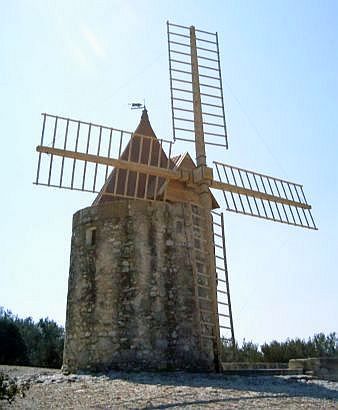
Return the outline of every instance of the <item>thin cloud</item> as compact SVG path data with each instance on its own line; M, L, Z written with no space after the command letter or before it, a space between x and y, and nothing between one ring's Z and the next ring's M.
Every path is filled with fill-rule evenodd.
M106 53L103 45L102 44L93 32L87 27L82 27L81 32L84 38L96 56L103 58L106 56Z

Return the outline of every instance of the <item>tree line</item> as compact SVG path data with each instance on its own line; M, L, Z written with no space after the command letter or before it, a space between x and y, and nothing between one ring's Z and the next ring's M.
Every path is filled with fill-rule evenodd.
M24 365L40 367L61 368L64 340L64 328L54 321L47 318L34 322L31 317L22 319L0 306L0 364ZM283 342L274 341L260 345L243 340L240 346L237 341L234 348L227 339L222 339L222 361L259 362L275 362L286 363L291 359L296 358L319 357L338 357L338 338L334 332L327 335L322 333L316 334L307 340L296 338L287 340Z
M20 318L9 311L5 311L4 308L0 307L0 364L23 365L41 367L60 368L62 364L62 360L64 339L64 328L60 326L54 321L47 318L41 319L35 323L31 317L23 319Z
M283 342L279 342L275 340L269 343L265 343L260 346L250 341L243 340L241 347L236 341L234 348L229 340L222 339L222 361L229 362L233 361L246 362L273 362L286 363L291 359L298 359L312 357L338 357L338 339L335 332L328 334L320 333L316 334L307 340L298 338L292 339L288 338Z

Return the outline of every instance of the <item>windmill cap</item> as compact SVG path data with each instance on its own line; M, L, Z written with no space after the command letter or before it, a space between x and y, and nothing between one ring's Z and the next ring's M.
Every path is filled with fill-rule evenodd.
M152 137L156 138L156 136L152 128L149 120L148 113L146 108L144 108L142 112L141 118L139 123L134 133L150 137Z

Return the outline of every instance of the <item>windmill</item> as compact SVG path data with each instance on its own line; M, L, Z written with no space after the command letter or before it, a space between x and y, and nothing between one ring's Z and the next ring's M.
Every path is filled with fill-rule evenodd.
M142 267L131 263L131 252L136 257L138 245L128 246L134 239L124 237L127 251L122 250L121 236L108 237L121 220L120 213L134 225L141 224L149 210L142 203L152 204L151 226L164 233L144 242L142 250L146 255L152 252L151 263L145 271L164 269L160 253L164 252L167 263L174 266L167 275L167 280L155 275L162 284L162 299L153 304L160 312L155 326L164 338L159 354L168 359L170 352L180 352L181 361L170 360L174 367L187 367L187 363L198 362L194 368L220 370L220 331L234 344L234 333L225 247L223 214L214 210L220 207L211 190L221 190L227 211L310 229L317 229L301 185L220 162L213 162L213 167L207 166L206 147L210 145L229 148L225 120L218 38L216 34L167 22L169 66L173 133L174 141L157 139L144 108L139 126L134 133L98 124L43 113L43 122L35 184L95 193L96 197L91 207L74 215L73 226L72 253L68 295L65 353L65 364L72 370L100 364L109 365L112 356L117 367L127 363L144 364L157 349L149 341L149 350L133 354L137 338L126 331L127 322L135 319L125 313L113 314L114 330L108 313L125 303L135 315L135 307L142 296L134 286L148 286L141 277ZM98 293L97 287L111 286L111 282L103 282L111 273L110 265L115 264L99 246L99 238L101 244L122 259L114 269L114 276L131 269L133 277L137 274L134 283L119 276L121 285L118 296L114 286L101 297ZM188 291L183 296L182 283L176 290L177 298L174 310L166 310L171 303L172 283L169 278L173 271L177 281L186 274ZM172 156L172 148L182 140L194 144L196 164L188 153ZM178 301L186 308L187 324L183 330L179 327ZM100 318L110 324L98 331L94 323L93 310L100 312ZM187 345L191 342L191 350L196 349L196 356L185 353L186 347L179 348L179 332ZM170 336L163 336L162 324L173 323ZM115 295L115 307L97 308L107 303L111 295ZM133 303L119 294L133 291ZM73 330L79 322L87 323L82 330ZM171 223L159 222L156 211ZM84 282L81 292L77 288L77 280ZM107 223L107 214L116 208L118 214L110 215ZM194 333L197 342L189 340L189 333ZM106 209L103 216L97 216L98 209ZM159 246L156 241L163 243L160 248L153 251L151 246ZM175 232L167 227L175 220ZM140 334L144 334L143 327L149 325L142 323ZM97 356L101 345L104 354ZM151 233L150 227L139 228ZM164 243L162 236L171 235ZM142 265L142 256L135 263ZM122 228L128 232L130 224ZM188 263L182 259L182 255L189 259ZM161 368L167 368L162 359ZM81 311L73 307L82 305ZM172 255L168 260L166 251ZM182 205L179 212L176 204ZM153 320L149 313L146 319ZM112 342L117 332L119 336ZM138 219L141 208L143 213Z

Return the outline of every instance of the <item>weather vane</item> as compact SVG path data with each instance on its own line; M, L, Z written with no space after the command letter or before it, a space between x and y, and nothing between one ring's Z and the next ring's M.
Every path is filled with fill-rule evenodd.
M128 104L131 108L132 110L139 109L144 109L146 108L145 104L145 100L143 100L143 104L141 103L132 103Z

